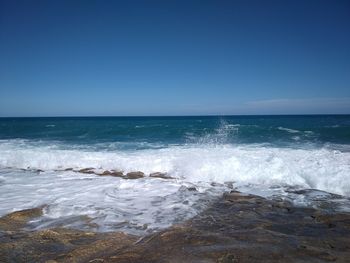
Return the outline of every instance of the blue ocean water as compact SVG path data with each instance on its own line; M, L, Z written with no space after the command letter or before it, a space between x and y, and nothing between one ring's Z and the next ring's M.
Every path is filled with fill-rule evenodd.
M312 144L321 146L326 143L343 144L350 144L350 115L300 115L294 116L216 116L194 117L73 117L51 118L0 118L0 139L21 139L49 141L55 141L70 144L88 145L106 143L110 143L116 147L123 147L135 149L141 149L158 145L165 148L167 145L197 143L204 142L238 144L265 143L280 146L291 146L299 144Z
M46 205L43 218L32 223L32 228L44 228L56 226L65 226L100 231L121 230L133 233L149 232L181 222L200 212L213 200L221 196L223 192L234 189L271 198L286 199L298 205L350 211L350 115L302 115L296 116L237 116L173 117L100 117L34 118L0 118L0 215L22 209ZM142 171L146 177L134 180L98 175L111 170L126 173L136 171ZM149 175L156 172L165 174L173 179L153 178ZM78 171L88 167L94 174L85 174Z

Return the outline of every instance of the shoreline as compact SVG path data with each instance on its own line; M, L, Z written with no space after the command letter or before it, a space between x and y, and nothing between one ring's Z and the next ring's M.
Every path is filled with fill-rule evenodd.
M99 233L61 228L34 231L22 230L29 220L42 214L42 207L14 212L0 218L0 258L5 262L184 262L318 262L346 262L350 257L350 213L331 213L311 208L296 207L285 201L272 201L258 196L245 194L235 191L225 194L207 209L193 218L182 223L146 236L136 236L118 232Z

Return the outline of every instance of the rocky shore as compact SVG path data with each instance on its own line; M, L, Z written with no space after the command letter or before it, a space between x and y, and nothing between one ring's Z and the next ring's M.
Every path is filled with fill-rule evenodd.
M118 232L104 233L87 232L69 229L59 228L36 231L25 230L25 226L28 221L42 215L42 207L15 212L0 218L0 262L105 262L218 262L222 263L231 262L350 262L350 213L328 213L317 209L296 207L285 201L272 201L253 195L247 195L234 191L226 194L209 208L200 214L182 224L142 237L130 235Z

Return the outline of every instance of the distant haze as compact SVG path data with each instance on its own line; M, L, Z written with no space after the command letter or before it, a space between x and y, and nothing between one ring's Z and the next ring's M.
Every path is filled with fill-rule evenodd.
M0 0L0 116L40 116L167 115L276 114L350 114L350 1L252 1L57 1L24 1Z

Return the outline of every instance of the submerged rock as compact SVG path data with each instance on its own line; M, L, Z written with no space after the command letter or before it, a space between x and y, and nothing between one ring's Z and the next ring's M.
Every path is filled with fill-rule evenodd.
M15 229L33 215L40 215L40 212L23 211L14 213L1 218L0 222L8 222L0 225L1 234L0 259L4 262L44 262L49 259L59 262L213 262L349 262L350 254L350 213L335 213L331 214L311 208L294 207L291 203L283 201L278 202L267 200L258 196L242 194L234 191L226 194L205 211L182 224L174 226L147 236L137 237L121 233L95 233L64 229L55 229L30 232L17 230L10 232L6 231L11 223L11 218L15 219L11 229Z

